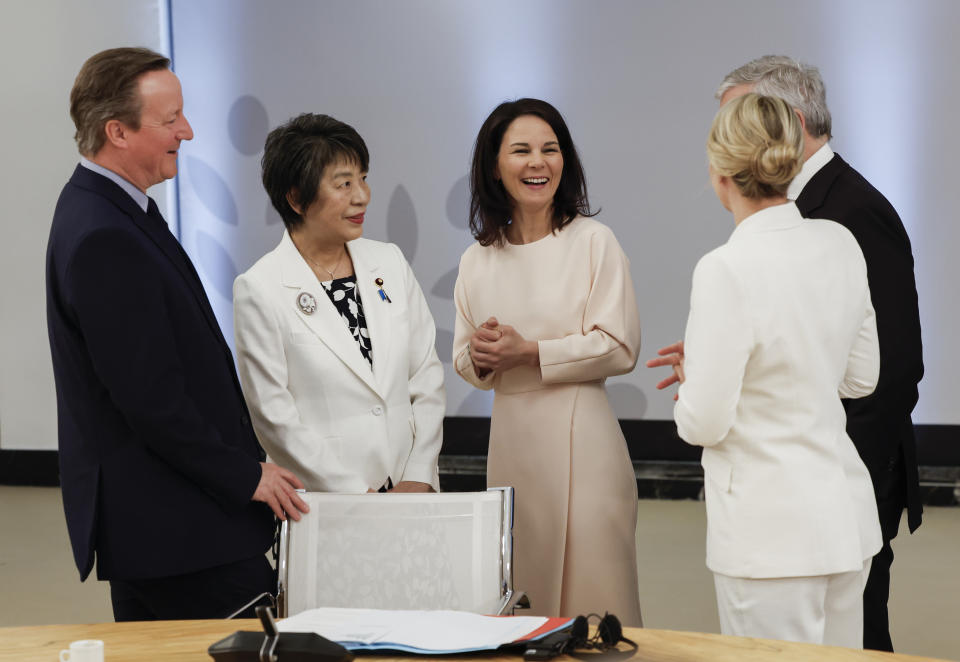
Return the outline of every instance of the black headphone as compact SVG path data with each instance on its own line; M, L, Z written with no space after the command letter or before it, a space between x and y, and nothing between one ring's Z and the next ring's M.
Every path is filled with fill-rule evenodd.
M569 630L556 632L542 639L528 644L523 657L527 660L547 660L561 654L572 654L576 649L588 650L607 651L623 641L630 645L634 651L639 647L636 643L624 637L621 623L615 615L607 613L602 617L593 613L586 616L577 616ZM599 620L596 632L593 637L589 637L589 622L592 617Z
M585 616L578 616L575 620L571 630L572 637L570 642L576 644L570 648L578 648L605 651L616 646L620 641L624 641L635 649L639 646L630 639L623 637L623 631L620 621L615 615L605 612L603 618L594 613ZM589 630L588 625L591 618L598 618L597 630L593 637L588 637Z

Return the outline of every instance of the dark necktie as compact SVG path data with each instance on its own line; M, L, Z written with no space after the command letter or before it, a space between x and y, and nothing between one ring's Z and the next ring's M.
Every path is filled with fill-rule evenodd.
M219 326L216 322L216 318L210 305L200 278L190 258L180 243L171 232L154 199L148 197L147 216L155 222L159 224L160 240L167 245L167 252L171 251L180 258L181 266L189 275L199 296L201 304L210 320L213 321L213 326L223 345L229 355L229 350L223 338Z
M158 224L163 236L163 240L179 257L183 265L194 280L195 284L199 287L201 292L204 292L201 280L191 260L180 243L172 233L164 218L163 218L154 199L148 197L147 215Z
M162 229L163 239L167 245L172 247L176 254L180 256L188 269L199 283L199 278L193 265L191 260L182 247L180 243L172 233L168 225L159 210L158 206L153 198L148 198L147 215L158 224L158 229Z
M154 199L152 198L148 198L148 204L146 212L148 216L161 224L166 229L168 229L167 223L162 216Z

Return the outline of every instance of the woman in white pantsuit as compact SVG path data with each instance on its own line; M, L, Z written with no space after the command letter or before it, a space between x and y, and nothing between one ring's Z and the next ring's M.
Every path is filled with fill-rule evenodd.
M720 200L734 216L736 227L727 243L704 256L695 268L686 334L674 367L681 382L674 414L681 438L702 447L707 515L707 565L714 573L722 633L856 647L862 647L862 593L871 559L882 543L870 476L845 431L845 414L839 397L864 397L873 391L879 374L879 351L863 256L851 232L831 221L803 219L784 193L801 166L802 142L800 119L783 100L749 94L723 105L714 120L707 143L711 182Z
M242 386L259 439L273 460L297 474L309 490L331 492L438 491L438 463L445 406L442 368L434 350L435 325L421 290L398 246L361 238L365 211L371 195L366 180L369 157L365 143L353 128L326 115L303 114L269 133L263 159L263 183L286 228L279 245L236 279L234 286L235 339Z

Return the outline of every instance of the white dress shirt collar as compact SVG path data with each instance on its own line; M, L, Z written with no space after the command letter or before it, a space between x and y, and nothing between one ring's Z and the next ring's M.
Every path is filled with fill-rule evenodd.
M812 155L803 165L800 171L790 184L787 191L787 199L794 201L798 198L803 189L813 176L833 158L834 154L828 142L824 145Z
M140 207L145 212L147 211L149 198L146 194L121 176L113 171L97 164L81 156L80 161L80 165L109 179L119 185Z

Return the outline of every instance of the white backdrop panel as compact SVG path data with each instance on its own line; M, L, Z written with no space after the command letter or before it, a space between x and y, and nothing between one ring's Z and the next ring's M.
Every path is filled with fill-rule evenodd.
M5 153L0 165L3 234L0 243L0 445L4 450L19 449L51 450L57 447L56 399L45 318L45 254L52 215L60 192L80 158L73 140L74 128L69 115L69 92L82 63L90 56L103 49L124 45L142 45L162 52L166 50L161 18L167 14L165 0L36 0L32 2L0 2L0 70L5 87L0 97L0 113L5 131ZM174 187L159 186L150 191L163 210L167 210L166 191Z
M960 423L950 366L960 365L955 343L959 310L948 283L957 281L958 228L949 215L957 207L958 187L952 184L958 137L953 129L960 74L950 64L959 53L952 27L960 23L960 4L945 0L871 2L867 16L859 0L815 0L802 4L756 0L703 1L551 0L462 2L433 0L360 0L342 1L172 0L175 63L197 138L182 149L180 186L182 241L197 263L226 336L232 339L231 280L277 243L283 229L259 182L259 160L267 130L303 111L328 113L355 126L370 146L372 200L364 233L369 237L398 243L414 267L438 324L438 350L446 365L449 415L488 415L491 396L473 390L449 368L453 323L452 286L459 255L468 246L466 177L473 140L484 117L501 101L526 95L554 102L566 118L584 162L592 204L603 209L599 219L612 227L630 258L644 327L643 363L660 346L683 336L692 270L697 258L729 237L733 221L715 200L706 177L704 139L717 104L711 95L726 71L765 53L788 53L822 68L834 117L834 148L886 194L901 213L914 241L927 370L915 416L917 423ZM620 418L671 419L673 399L653 387L662 375L639 367L633 374L610 381L610 394Z

